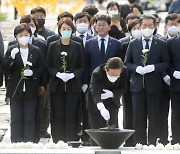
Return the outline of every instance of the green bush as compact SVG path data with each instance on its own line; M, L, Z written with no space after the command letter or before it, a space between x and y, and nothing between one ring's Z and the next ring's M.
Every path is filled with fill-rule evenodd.
M0 21L2 21L6 20L7 16L5 13L0 13Z

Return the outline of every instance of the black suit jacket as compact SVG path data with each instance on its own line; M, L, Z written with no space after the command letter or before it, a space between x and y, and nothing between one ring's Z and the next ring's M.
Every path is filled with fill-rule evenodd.
M54 35L55 33L51 30L47 28L44 27L39 35L43 36L47 41L47 39L48 37Z
M112 105L117 106L115 107L120 107L120 98L125 91L126 91L127 85L127 81L128 71L126 67L124 66L123 70L119 78L113 83L111 83L108 79L104 68L104 64L102 65L97 67L93 72L91 78L90 86L88 90L88 97L87 108L90 112L94 112L98 111L96 106L98 102L103 102L105 106ZM101 95L103 92L104 94L103 89L106 89L112 91L114 96L113 98L109 98L105 100L103 100L101 99Z
M3 84L3 68L2 64L4 56L4 47L3 38L0 30L0 88Z
M148 73L144 75L145 79L145 88L148 93L161 93L163 90L163 80L162 75L161 73L165 71L168 68L169 64L169 58L167 50L167 47L165 42L155 37L153 37L153 38L150 50L148 53L148 59L146 65L151 65L152 63L155 67L155 71ZM128 47L127 53L125 59L125 64L128 68L131 73L130 86L131 93L132 92L139 92L142 90L143 86L143 76L137 73L136 74L136 70L137 66L143 66L142 61L141 63L142 57L142 50L143 48L142 43L142 39L137 39L132 41L131 41Z
M177 36L173 38L169 39L168 39L167 43L168 47L168 49L170 60L170 71L169 71L171 78L170 91L179 92L180 92L180 80L179 80L174 77L173 76L174 71L180 71L180 53L179 55L180 49L180 35Z
M76 77L70 80L66 83L67 87L67 91L76 92L80 92L81 90L81 76L84 70L84 56L81 44L71 40L69 50L67 54L68 54L68 60L69 72L75 73L74 74L75 76ZM57 87L58 83L59 84L62 91L64 91L64 82L60 79L56 77L57 72L61 72L61 52L63 52L61 48L62 45L59 39L56 41L51 43L48 50L47 63L47 65L48 71L51 77L50 80L50 92L54 93L56 91Z
M38 88L41 74L43 73L44 68L44 64L42 55L39 49L39 48L29 44L29 48L28 61L32 63L32 66L29 68L33 71L33 75L31 77L27 77L27 79L21 81L18 87L17 86L19 82L21 77L21 72L24 67L20 52L17 53L15 59L12 59L10 55L11 55L11 51L12 49L17 47L19 49L18 44L16 44L9 47L5 55L4 63L4 67L9 73L9 77L7 89L7 95L8 97L12 97L15 91L16 87L17 87L17 89L16 94L15 92L14 98L21 98L23 95L23 85L25 80L26 93L25 91L24 96L27 98L33 98L37 97L38 93Z

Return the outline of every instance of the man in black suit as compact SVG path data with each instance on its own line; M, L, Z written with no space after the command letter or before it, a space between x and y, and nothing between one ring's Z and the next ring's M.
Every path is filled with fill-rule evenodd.
M117 40L109 36L108 33L111 28L111 19L109 16L105 15L101 15L97 17L96 22L96 30L98 34L98 36L94 38L89 40L86 42L85 51L85 61L86 65L85 70L85 78L83 82L83 83L87 85L89 84L91 75L94 69L98 66L104 63L106 63L109 58L116 57L120 57L121 55L121 43Z
M174 38L168 40L167 42L170 59L171 68L170 71L171 80L170 84L170 88L171 106L171 119L172 135L172 139L171 143L173 144L180 143L180 136L179 132L180 124L180 87L180 57L179 53L180 45L180 35L179 35ZM180 28L180 25L179 26Z
M89 112L90 116L90 121L91 127L92 129L96 129L104 127L106 127L107 121L109 125L115 125L115 127L118 127L118 115L120 104L120 98L125 91L126 90L127 82L127 77L128 73L127 69L123 64L123 63L119 57L113 57L108 60L107 63L99 66L93 71L91 78L90 86L88 90L88 97L87 108Z
M55 34L54 32L49 29L48 29L44 27L45 23L46 13L45 9L41 7L36 7L38 8L33 8L31 11L31 15L34 17L38 24L38 26L37 33L42 36L46 39L47 39L47 37Z
M147 135L146 131L147 127L147 117L148 119L148 144L156 145L156 141L158 137L157 129L159 121L159 114L161 98L163 90L163 82L164 82L162 77L161 72L165 71L168 67L168 61L169 61L166 43L159 39L153 36L154 31L155 29L156 21L154 17L150 15L143 15L140 19L140 26L142 34L142 38L131 41L128 47L127 53L125 59L125 63L131 73L130 85L130 89L132 93L133 115L133 126L135 130L134 139L134 144L139 143L143 144L147 144Z

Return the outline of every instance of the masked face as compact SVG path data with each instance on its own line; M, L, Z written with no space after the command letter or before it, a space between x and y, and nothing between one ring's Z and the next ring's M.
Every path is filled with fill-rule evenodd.
M180 32L180 28L177 26L170 26L168 29L168 33L170 37L174 37L175 36Z
M72 31L70 30L61 30L60 34L61 32L61 37L63 38L67 38L66 39L71 37Z
M138 29L136 30L131 31L132 37L136 39L137 38L141 38L142 35L141 30Z
M106 75L109 81L113 83L117 81L116 80L120 77L121 71L121 69L109 69L107 70L105 66Z
M77 25L76 23L76 28L79 33L84 34L86 31L87 33L88 27L89 29L89 24L85 23L78 23Z
M141 29L141 31L142 35L148 38L149 38L153 35L154 31L154 29L147 28L145 29Z
M38 24L39 28L43 28L45 23L45 19L36 19L36 20Z
M36 29L37 28L33 27L30 26L32 34L33 36L34 34L36 30Z
M118 14L118 10L109 10L108 13L111 18L113 15L117 15Z
M28 44L30 40L30 37L28 36L24 36L17 38L17 39L19 43L20 44L24 46Z
M120 77L118 76L111 76L107 74L109 73L106 73L108 80L113 83Z

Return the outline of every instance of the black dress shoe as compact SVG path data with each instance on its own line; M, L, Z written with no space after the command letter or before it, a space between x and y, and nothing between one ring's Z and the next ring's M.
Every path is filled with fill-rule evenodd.
M41 135L42 138L51 138L51 135L47 132L42 132Z

